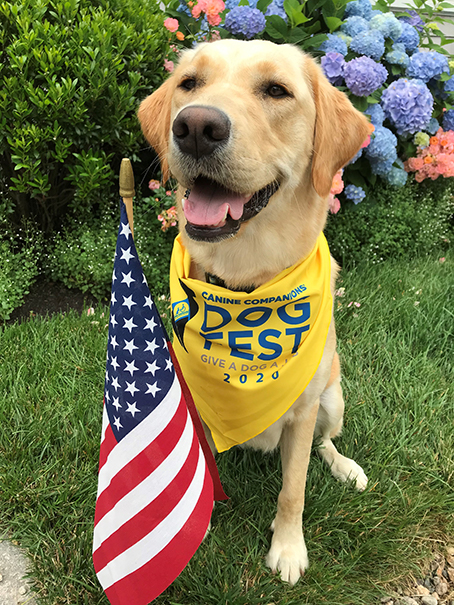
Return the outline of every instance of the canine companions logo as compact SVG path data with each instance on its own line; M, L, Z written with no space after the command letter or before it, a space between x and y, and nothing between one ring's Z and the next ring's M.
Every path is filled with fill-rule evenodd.
M287 269L271 281L257 288L250 293L234 291L187 277L186 273L190 266L190 258L179 237L175 240L171 263L170 282L174 328L176 336L174 347L178 360L199 412L211 431L219 452L250 439L260 433L282 416L304 390L314 375L321 360L332 314L332 299L330 289L331 262L327 242L322 234L311 254L302 262Z

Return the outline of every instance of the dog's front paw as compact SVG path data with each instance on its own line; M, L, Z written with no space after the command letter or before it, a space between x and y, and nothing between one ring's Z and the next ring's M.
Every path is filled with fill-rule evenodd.
M309 564L306 546L301 529L296 536L281 540L277 534L274 534L270 551L267 556L266 563L273 572L279 571L282 580L294 585L303 574Z
M353 460L339 454L333 463L331 469L333 476L343 482L351 481L355 486L358 491L364 491L367 486L368 480L366 475L361 467Z

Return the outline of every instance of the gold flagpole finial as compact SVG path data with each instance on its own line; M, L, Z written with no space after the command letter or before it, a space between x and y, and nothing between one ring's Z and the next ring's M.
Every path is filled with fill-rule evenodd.
M122 197L126 207L128 219L132 235L134 238L133 209L133 198L135 194L134 183L134 176L131 163L128 158L123 158L120 166L119 185L119 195Z

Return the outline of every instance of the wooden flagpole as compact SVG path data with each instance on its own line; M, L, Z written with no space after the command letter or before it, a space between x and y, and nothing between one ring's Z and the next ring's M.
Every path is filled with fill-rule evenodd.
M134 238L133 204L133 198L135 194L134 183L134 176L131 163L128 158L123 158L120 166L119 185L119 193L125 203L128 219L128 220L132 235Z

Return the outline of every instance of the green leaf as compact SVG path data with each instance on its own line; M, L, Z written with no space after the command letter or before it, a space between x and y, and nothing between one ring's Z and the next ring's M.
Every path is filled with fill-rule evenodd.
M324 18L325 22L329 29L331 33L338 29L342 23L342 20L336 17L325 17L324 15Z
M259 10L264 13L266 12L266 10L270 4L271 4L272 0L258 0L256 7Z
M276 15L271 15L266 17L266 27L265 31L272 37L275 39L282 39L286 41L288 36L289 29L287 25L284 20L280 17Z

